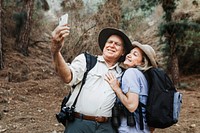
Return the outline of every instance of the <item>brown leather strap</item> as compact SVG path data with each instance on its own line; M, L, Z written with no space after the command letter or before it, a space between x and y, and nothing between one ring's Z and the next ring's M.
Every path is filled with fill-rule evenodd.
M87 120L95 121L101 123L103 123L108 122L109 118L110 117L93 116L84 115L76 112L75 113L75 118L77 118Z

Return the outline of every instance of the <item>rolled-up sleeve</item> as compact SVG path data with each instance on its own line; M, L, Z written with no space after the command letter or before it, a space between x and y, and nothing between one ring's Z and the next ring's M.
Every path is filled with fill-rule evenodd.
M139 94L140 90L140 85L138 81L139 80L138 73L137 75L138 70L134 68L130 68L126 70L123 77L122 78L122 91L125 93L129 92L128 91Z
M86 60L84 54L81 54L77 56L72 62L69 66L71 70L72 74L72 79L70 83L68 84L71 86L78 84L82 80L84 73L86 70Z

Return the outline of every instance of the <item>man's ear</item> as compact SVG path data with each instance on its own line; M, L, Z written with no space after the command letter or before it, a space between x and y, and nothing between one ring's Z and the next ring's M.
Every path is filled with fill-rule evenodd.
M124 56L125 54L125 50L123 50L123 52L121 56Z

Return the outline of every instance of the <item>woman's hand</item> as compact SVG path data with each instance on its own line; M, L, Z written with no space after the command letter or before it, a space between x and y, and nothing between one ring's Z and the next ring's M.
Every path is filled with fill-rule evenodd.
M117 96L123 104L130 112L134 112L137 109L138 105L139 95L135 93L133 93L129 91L128 92L124 94L121 89L120 86L119 82L112 73L108 73L105 75L105 79L109 84L113 90L116 94Z
M111 73L107 73L105 76L105 79L109 84L113 90L113 91L117 92L116 91L120 89L121 91L119 81L117 80L115 76Z
M55 53L60 51L62 48L64 44L64 38L69 35L70 29L70 27L66 24L67 25L57 26L52 33L52 41L51 50L52 54L56 54Z

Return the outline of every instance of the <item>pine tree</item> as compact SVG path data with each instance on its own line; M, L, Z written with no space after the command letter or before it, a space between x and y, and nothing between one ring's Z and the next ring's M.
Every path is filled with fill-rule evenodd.
M185 36L188 31L194 31L198 32L200 30L200 26L199 24L194 22L190 22L186 17L181 19L185 19L184 21L182 20L177 21L173 20L172 16L177 6L176 2L180 0L147 0L147 1L146 5L144 5L143 9L150 9L151 6L154 6L158 4L162 4L162 7L165 13L163 17L164 18L164 22L160 24L159 29L159 33L160 37L165 37L165 42L168 49L168 50L164 52L169 53L169 57L168 68L172 76L172 79L177 88L180 84L179 77L179 67L178 52L179 47L183 44Z

